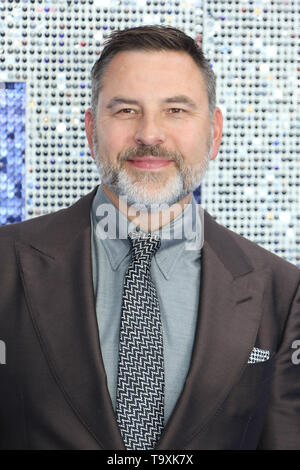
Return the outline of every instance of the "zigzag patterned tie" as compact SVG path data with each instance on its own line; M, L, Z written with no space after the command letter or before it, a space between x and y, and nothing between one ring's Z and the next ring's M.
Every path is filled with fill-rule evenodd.
M150 274L151 260L156 251L160 248L161 242L159 238L150 233L149 234L133 232L127 235L132 244L131 261L124 279L123 297L120 332L119 360L116 413L119 426L127 450L149 450L154 448L162 432L164 415L164 375L163 342L160 309L156 290Z

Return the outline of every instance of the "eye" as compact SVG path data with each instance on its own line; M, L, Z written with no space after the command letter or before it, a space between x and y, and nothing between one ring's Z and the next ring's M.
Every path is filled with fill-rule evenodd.
M123 108L121 109L116 113L119 114L133 114L137 111L131 108Z
M172 114L177 114L184 113L185 111L184 109L180 108L169 108L168 111Z

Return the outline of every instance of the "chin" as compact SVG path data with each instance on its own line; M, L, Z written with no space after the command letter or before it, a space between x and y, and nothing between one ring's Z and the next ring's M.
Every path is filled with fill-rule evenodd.
M179 174L173 175L174 176L159 175L153 172L138 178L128 174L128 172L123 169L118 173L118 179L115 185L115 193L119 196L125 196L129 205L136 204L144 205L149 208L152 205L165 205L169 206L177 202L185 196L184 186L184 182Z

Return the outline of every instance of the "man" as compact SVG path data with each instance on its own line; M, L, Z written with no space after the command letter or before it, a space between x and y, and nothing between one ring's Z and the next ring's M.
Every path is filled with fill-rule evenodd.
M92 71L92 107L86 113L86 131L91 153L100 171L101 185L70 208L26 222L1 228L0 315L0 335L6 347L6 363L0 366L0 447L12 449L300 449L300 370L295 357L295 348L300 338L300 312L299 271L296 267L216 223L210 215L198 206L192 194L203 178L209 162L217 156L222 134L222 113L215 103L215 77L207 61L193 40L174 27L148 26L113 33Z

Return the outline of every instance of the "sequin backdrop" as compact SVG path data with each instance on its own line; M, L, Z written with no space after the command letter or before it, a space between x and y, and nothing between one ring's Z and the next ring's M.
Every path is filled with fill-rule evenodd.
M300 0L220 0L188 0L184 1L120 0L0 0L0 7L0 189L0 224L9 223L42 215L70 205L100 182L97 172L88 150L84 129L84 113L90 102L89 72L102 49L105 38L111 30L146 24L166 24L179 27L201 43L218 77L217 103L224 113L223 140L218 157L212 162L201 188L201 203L219 222L290 261L300 266L299 130L300 126L299 57L300 50L299 31Z

